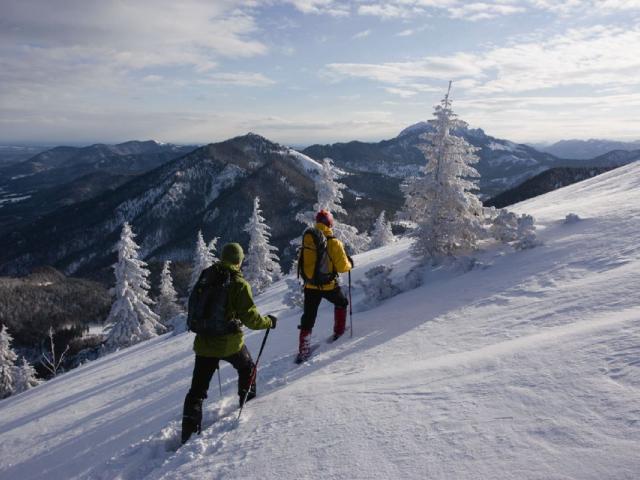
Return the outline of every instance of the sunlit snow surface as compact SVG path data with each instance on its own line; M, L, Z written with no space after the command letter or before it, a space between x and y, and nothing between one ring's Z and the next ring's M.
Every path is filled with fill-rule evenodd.
M320 346L312 360L298 367L293 364L300 311L286 311L281 302L285 287L283 281L256 299L262 311L279 314L278 328L271 333L261 364L257 398L249 403L239 424L236 420L235 372L226 364L222 370L223 400L214 379L206 403L204 432L178 450L179 419L192 368L191 334L160 338L93 362L31 391L0 402L0 479L101 479L425 479L638 479L640 468L640 164L636 163L520 204L516 210L536 216L544 246L518 253L505 246L487 246L473 270L436 270L425 274L426 285L390 299L373 310L353 312L354 334L330 345L323 342L330 332L332 312L325 304L313 335ZM357 256L354 282L370 267L381 263L395 266L397 282L412 266L405 241ZM255 355L264 332L249 333L248 346ZM575 213L583 220L565 225L566 214ZM362 301L360 291L354 288L354 305Z

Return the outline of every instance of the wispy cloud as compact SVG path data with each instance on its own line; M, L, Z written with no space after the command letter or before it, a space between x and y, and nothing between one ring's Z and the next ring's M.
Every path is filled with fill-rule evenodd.
M199 84L210 84L231 85L242 86L261 87L273 85L277 82L260 73L244 72L221 72L209 74L204 77L199 79Z
M532 11L548 11L562 16L579 14L594 16L626 11L640 11L640 1L636 0L510 0L484 1L448 0L361 0L357 8L357 14L362 15L376 16L385 19L409 19L417 16L435 14L457 19L472 21L487 20Z
M303 13L310 14L324 14L338 17L350 15L350 8L347 2L343 2L336 0L282 0L281 3L287 3L293 5L298 10Z
M367 37L370 36L370 35L372 31L369 29L362 31L357 33L352 36L353 39L362 39Z
M423 81L444 80L479 76L483 75L483 68L474 61L476 57L466 53L458 53L449 57L441 56L432 56L414 61L402 62L389 62L377 64L369 63L334 63L326 65L327 75L335 81L347 77L368 79L395 86L405 86Z
M435 13L455 18L472 21L496 18L496 17L523 12L527 9L514 0L505 0L498 2L471 2L460 0L365 0L358 8L358 14L375 16L388 19L399 18L409 19L413 17ZM414 32L409 29L405 35L409 35Z
M406 29L397 33L396 36L402 37L407 36L411 36L417 33L417 30L415 29Z
M18 105L25 109L58 105L61 109L72 103L96 104L113 102L113 97L126 97L146 87L156 89L160 85L164 87L178 80L192 84L197 79L231 85L262 86L274 83L262 73L219 73L220 62L232 59L257 57L268 53L268 46L257 38L259 31L253 12L253 1L219 0L212 2L198 0L142 2L83 2L71 0L52 2L45 0L22 0L3 4L0 38L0 102L6 109L10 105Z
M412 85L432 82L434 80L458 80L457 85L463 88L474 88L477 94L534 91L569 86L601 86L611 87L636 84L640 73L640 57L636 54L640 49L640 27L629 30L597 26L583 29L574 29L540 42L521 43L503 47L495 47L485 52L475 54L460 52L449 56L429 57L412 61L374 64L368 63L333 63L326 66L333 80L341 78L364 78L384 84L389 92L408 96Z

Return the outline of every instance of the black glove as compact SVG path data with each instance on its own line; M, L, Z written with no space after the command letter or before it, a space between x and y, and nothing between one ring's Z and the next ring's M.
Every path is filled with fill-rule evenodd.
M347 255L347 258L351 264L351 268L354 268L355 265L353 260L351 256Z
M277 324L277 317L274 315L273 315L270 314L266 316L271 320L271 329L275 329Z

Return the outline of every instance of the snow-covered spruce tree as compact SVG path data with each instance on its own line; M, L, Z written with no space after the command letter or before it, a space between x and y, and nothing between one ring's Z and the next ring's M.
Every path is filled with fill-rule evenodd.
M384 265L380 265L370 269L365 272L365 278L357 281L363 288L365 295L364 304L370 307L375 306L385 299L393 297L399 293L399 289L393 285L390 276L392 271L391 267Z
M203 270L204 270L213 264L217 259L215 255L215 251L218 237L214 237L208 244L205 243L202 231L199 231L197 236L196 247L195 246L194 261L189 286L189 293L193 289Z
M248 233L250 237L247 253L243 266L243 273L246 280L252 285L253 289L259 293L281 277L281 268L279 264L279 259L276 253L277 248L269 244L270 234L270 229L265 222L265 218L261 214L259 197L255 197L252 215L243 230Z
M23 357L19 365L15 367L14 383L15 387L15 393L20 393L28 390L42 383L42 381L38 379L34 367Z
M159 294L156 303L156 311L160 317L160 321L166 326L170 326L169 322L183 311L177 301L177 293L173 285L173 281L170 269L171 261L166 260L164 264L162 272L161 271Z
M159 322L159 316L151 310L150 305L154 304L149 295L149 284L147 279L149 275L146 263L138 258L138 246L134 240L134 235L129 224L124 223L120 239L117 245L118 261L114 266L116 284L114 289L116 297L106 322L110 325L105 346L112 350L130 346L144 340L150 339L159 333L163 333L165 329Z
M378 248L389 244L395 241L395 238L392 232L391 224L385 220L385 211L383 210L380 214L375 223L371 237L370 248Z
M445 255L452 255L461 250L473 249L484 233L482 204L474 192L477 188L477 179L480 175L473 166L480 159L474 154L478 149L461 138L451 133L454 128L466 125L453 112L448 91L440 105L435 106L434 118L428 122L434 127L434 132L423 135L427 143L418 146L429 163L422 169L422 175L410 178L402 188L405 196L405 215L418 225L411 235L416 238L411 248L414 256L421 258L435 258Z
M13 339L8 331L7 327L0 324L0 399L6 398L15 392L15 361L17 360L17 356L11 345Z
M347 186L337 181L338 175L331 159L326 157L322 162L322 168L315 180L315 185L317 193L317 202L314 206L315 212L305 212L297 215L295 219L311 227L314 223L315 213L322 209L328 210L333 214L339 214L346 215L346 210L340 205L343 197L342 191ZM351 253L358 253L366 250L369 246L370 238L365 234L360 232L354 227L336 220L333 230L335 236L339 239L350 249Z

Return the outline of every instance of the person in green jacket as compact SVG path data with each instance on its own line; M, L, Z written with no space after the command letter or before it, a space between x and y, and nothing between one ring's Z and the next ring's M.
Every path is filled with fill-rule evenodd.
M231 333L215 336L197 334L194 341L195 363L190 390L185 397L182 424L182 443L185 443L192 434L201 430L202 412L202 404L207 395L208 388L213 375L219 366L219 361L223 360L231 364L238 371L238 393L241 406L245 397L249 400L256 396L255 378L251 379L254 364L250 354L244 343L244 337L240 324L254 330L276 328L277 319L274 315L261 316L253 300L251 287L242 276L240 269L244 256L242 248L238 243L230 243L223 246L220 263L214 264L213 268L223 268L229 271L231 280L229 286L224 318L229 322Z

